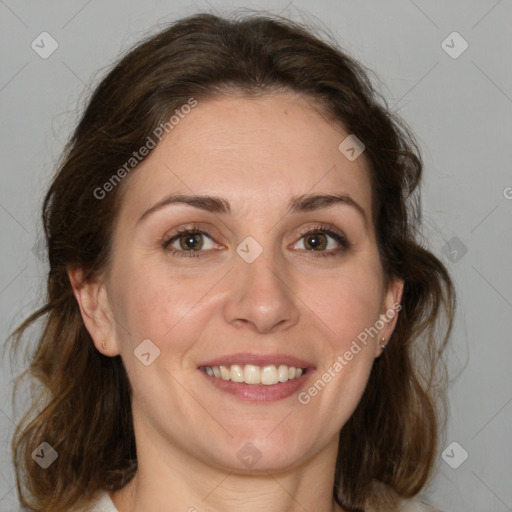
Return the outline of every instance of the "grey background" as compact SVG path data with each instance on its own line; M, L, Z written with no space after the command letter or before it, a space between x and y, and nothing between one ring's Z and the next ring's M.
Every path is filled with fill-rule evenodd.
M512 197L511 149L512 117L512 4L510 0L452 1L395 0L387 2L346 0L231 2L226 0L194 1L52 1L39 2L0 0L1 187L0 192L1 258L0 273L0 331L2 342L15 325L42 300L46 268L38 253L40 203L54 165L91 89L103 74L103 69L157 24L199 11L226 13L232 8L266 9L299 20L303 14L311 22L328 29L347 50L377 74L385 97L413 128L422 146L425 163L425 178L422 192L425 232L434 253L446 263L457 285L459 304L449 361L453 379L450 395L450 415L447 434L439 454L437 475L424 495L446 512L503 512L512 510L512 444L509 433L512 422L512 379L509 366L512 359L512 273L510 269ZM0 511L15 510L17 501L9 445L15 422L23 410L13 409L10 397L12 379L23 367L23 362L4 355L1 378L3 392L0 404ZM43 30L51 34L60 46L51 56L44 60L30 46ZM470 44L458 58L450 57L440 44L455 30ZM455 440L470 456L455 470L440 455ZM452 464L461 458L461 448L447 450ZM461 49L458 41L444 43Z

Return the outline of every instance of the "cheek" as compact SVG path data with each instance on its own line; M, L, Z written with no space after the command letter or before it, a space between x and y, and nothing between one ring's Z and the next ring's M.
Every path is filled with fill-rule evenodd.
M302 295L307 297L306 303L315 314L328 328L329 337L337 348L341 349L355 340L360 333L374 324L379 318L382 293L382 279L377 263L363 266L352 266L328 278L323 279L314 286L304 284Z
M121 350L132 350L145 339L150 339L163 351L172 343L173 351L179 352L185 349L189 342L183 331L188 331L194 326L189 323L208 303L208 293L213 287L218 277L201 274L196 277L184 277L157 265L137 265L130 268L126 265L119 266L117 275L130 275L129 279L118 279L114 294L117 299L115 303L115 314L123 328L117 329L117 333L125 343Z
M382 289L380 267L376 264L354 266L337 274L329 280L323 280L322 285L315 288L307 304L319 319L315 324L329 327L321 329L325 333L324 358L316 379L309 388L304 390L299 398L303 404L310 403L315 410L328 410L333 416L330 420L333 434L346 423L357 406L366 387L375 358L375 341L365 332L379 320Z

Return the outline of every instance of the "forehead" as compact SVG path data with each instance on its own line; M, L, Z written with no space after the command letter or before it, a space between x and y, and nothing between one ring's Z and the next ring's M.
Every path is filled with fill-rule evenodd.
M326 119L305 99L293 93L279 93L257 98L234 96L198 101L198 105L179 121L128 179L121 211L122 215L135 217L170 193L215 195L228 198L234 211L241 213L251 210L253 214L263 214L272 208L289 203L290 198L309 193L346 193L362 206L371 218L371 191L366 164L363 155L352 162L339 151L338 146L349 134L341 126Z

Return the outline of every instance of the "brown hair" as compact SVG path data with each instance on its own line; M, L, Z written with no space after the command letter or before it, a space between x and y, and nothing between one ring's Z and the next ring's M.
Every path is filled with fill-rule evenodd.
M350 510L368 506L393 508L401 497L412 497L423 488L431 476L438 447L439 427L445 425L446 366L442 357L451 331L455 307L455 290L444 265L420 241L420 207L416 194L423 170L419 149L405 124L387 106L370 81L366 70L332 42L326 42L307 28L287 20L264 14L228 19L200 13L178 21L138 44L115 65L95 90L67 146L44 201L43 218L49 261L46 303L23 322L12 334L16 347L28 327L38 320L45 322L29 367L17 378L15 389L25 373L41 383L40 391L15 432L12 445L20 503L30 509L57 512L86 504L101 490L121 489L135 474L137 466L131 411L131 387L120 356L109 358L98 352L85 328L67 273L70 266L82 267L85 281L99 274L109 262L111 236L121 198L121 192L129 177L99 200L95 194L163 122L191 98L203 99L238 93L261 94L283 90L294 91L312 100L333 120L363 141L372 185L372 212L385 278L400 277L405 282L398 321L387 350L374 363L367 388L355 412L341 430L333 494L339 503ZM48 442L58 453L58 458L46 471L37 465L30 455L41 442ZM441 317L448 319L442 329L438 329Z

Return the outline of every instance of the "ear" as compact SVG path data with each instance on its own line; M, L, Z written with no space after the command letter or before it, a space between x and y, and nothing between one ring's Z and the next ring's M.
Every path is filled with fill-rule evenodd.
M118 347L117 340L115 334L115 321L111 310L105 285L101 278L91 282L83 280L83 272L81 268L68 268L68 274L74 294L78 303L84 324L92 339L97 350L103 354L112 357L120 353Z
M390 279L387 290L383 299L382 308L380 318L381 322L384 324L378 335L378 343L376 343L376 357L381 356L383 349L379 348L379 344L387 345L394 331L398 318L399 312L402 308L401 304L401 300L403 292L404 282L403 280L395 276ZM383 338L386 340L382 343Z

